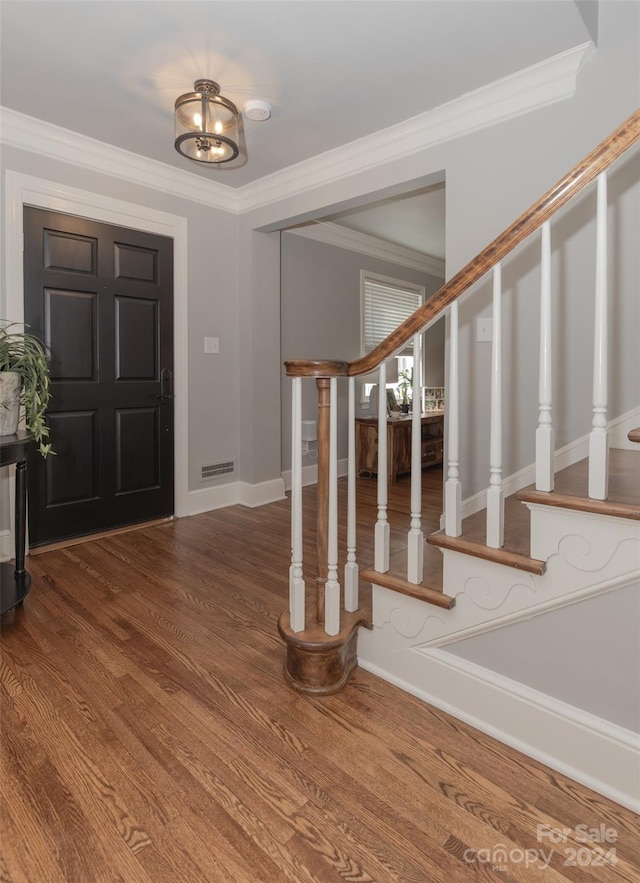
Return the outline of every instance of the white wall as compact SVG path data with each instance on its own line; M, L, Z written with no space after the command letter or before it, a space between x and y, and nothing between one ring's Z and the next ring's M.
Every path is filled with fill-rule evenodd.
M426 298L439 288L443 280L429 274L332 245L304 238L293 233L284 232L281 244L281 361L300 358L337 359L355 359L361 355L361 335L360 272L364 270L425 287ZM289 469L291 452L291 381L282 366L282 469ZM348 385L346 381L339 381L339 429L338 458L347 458L347 431ZM303 419L317 419L317 394L314 380L305 380L303 384ZM444 353L439 346L439 353L443 370ZM313 465L313 460L305 457L303 465ZM433 335L440 344L442 335L437 333Z
M1 159L2 179L7 169L188 218L188 234L189 472L189 489L205 488L209 483L199 481L201 466L237 457L239 445L238 320L238 216L100 174L8 147L3 147ZM203 350L204 335L220 337L220 356L205 355ZM4 275L0 315L5 316Z

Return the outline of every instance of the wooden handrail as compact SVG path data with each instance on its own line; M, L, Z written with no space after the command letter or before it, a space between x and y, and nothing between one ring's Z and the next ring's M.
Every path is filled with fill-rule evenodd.
M364 356L351 362L328 360L290 360L285 362L287 376L316 377L349 376L365 374L375 369L402 347L431 320L445 309L495 265L533 233L640 139L640 109L633 114L511 225L423 304L401 325L373 350Z

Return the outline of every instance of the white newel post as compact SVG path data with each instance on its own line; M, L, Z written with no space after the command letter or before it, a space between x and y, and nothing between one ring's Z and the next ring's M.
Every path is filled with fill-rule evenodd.
M380 364L378 430L377 519L374 536L375 543L374 558L374 566L376 571L383 573L389 571L389 558L390 528L387 517L388 494L387 437L387 407L386 384L386 362Z
M355 378L350 376L349 381L348 428L348 449L347 524L347 557L344 574L344 599L345 611L354 612L358 609L359 600L358 593L358 585L359 571L356 556L356 453L355 430Z
M490 444L490 478L487 493L487 508L486 541L488 547L501 548L504 543L504 498L502 486L502 377L501 334L502 326L501 315L502 299L501 276L501 262L494 266L493 277L493 309L492 332Z
M456 537L460 536L462 532L461 501L461 484L459 478L459 365L458 353L459 335L458 304L455 300L450 308L449 369L448 387L446 391L447 435L447 460L448 468L445 486L445 535Z
M303 577L303 533L302 498L302 378L297 377L292 379L292 439L291 462L292 471L291 506L291 542L292 550L289 580L289 600L290 626L293 632L299 632L305 629L305 585Z
M539 368L539 419L536 434L536 490L550 492L554 490L554 434L552 422L552 321L551 298L551 251L550 222L546 221L542 227L541 248L541 294L540 317Z
M607 181L606 172L599 174L597 185L596 271L595 290L594 360L593 377L593 414L592 429L589 440L589 498L606 500L608 491L608 457L607 412L608 373L607 334L608 291L607 280Z
M422 493L422 449L421 426L422 346L422 334L417 334L414 338L414 356L412 404L411 489L411 515L410 528L408 532L407 567L407 581L417 585L423 582L424 535L422 529L421 515Z
M330 424L329 447L329 484L328 517L327 580L325 586L325 630L328 635L337 635L340 630L340 585L338 581L338 523L337 486L337 378L330 379Z

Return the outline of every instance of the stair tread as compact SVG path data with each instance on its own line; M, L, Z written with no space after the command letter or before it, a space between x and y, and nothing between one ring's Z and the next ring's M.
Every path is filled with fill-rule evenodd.
M462 535L457 538L448 536L440 529L429 536L428 541L431 545L454 549L503 564L536 573L544 573L544 563L530 557L530 515L528 509L524 506L513 495L505 499L505 539L502 549L494 549L486 546L486 508L464 519L462 523Z
M608 497L606 501L591 500L588 495L588 459L583 460L555 474L554 491L548 493L536 490L533 484L520 491L516 496L519 501L537 503L621 517L640 519L640 452L628 450L611 449L609 453L609 484Z
M507 566L540 575L544 573L546 568L546 562L512 550L508 547L507 543L500 548L493 548L486 545L484 539L471 539L467 536L453 537L447 536L443 530L430 535L428 540L430 544L457 551Z
M381 573L372 568L362 572L361 576L368 582L391 589L402 594L410 596L445 609L451 609L455 604L455 599L443 593L441 588L435 589L425 583L424 578L422 584L416 585L409 582L404 578L391 572Z

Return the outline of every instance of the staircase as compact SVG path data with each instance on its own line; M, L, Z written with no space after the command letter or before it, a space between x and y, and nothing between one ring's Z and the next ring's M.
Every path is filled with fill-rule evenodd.
M372 352L356 361L298 360L285 363L292 382L292 554L289 575L289 607L278 624L287 649L285 676L293 688L316 695L343 689L358 663L441 707L449 707L446 685L455 693L454 663L441 648L636 583L640 578L640 491L639 408L608 419L610 279L607 262L611 246L607 182L611 169L640 142L640 114L638 110ZM408 524L405 544L392 544L386 446L386 402L381 395L378 419L377 519L374 529L372 562L363 568L357 558L358 541L355 440L356 377L378 370L380 388L385 388L387 361L412 340L414 355L414 402L420 401L422 331L444 313L448 320L445 474L441 528L425 536L423 531L419 412L412 416L412 461L410 497L404 519ZM594 183L595 188L595 255L592 408L589 433L561 449L555 448L552 355L558 349L550 222ZM503 364L502 276L513 253L540 231L540 307L537 421L534 463L512 475L503 476L503 375L514 367ZM488 485L479 505L478 495L463 502L460 424L468 403L459 398L460 356L459 301L477 293L481 281L492 283L492 348L491 352ZM317 574L305 577L302 537L302 382L315 381L318 397ZM349 384L349 461L346 513L338 513L337 440L338 381ZM616 740L622 754L608 792L617 800L633 771L625 735ZM364 587L371 587L371 604L361 602ZM339 523L345 518L344 548L341 552ZM611 760L602 748L603 764Z
M392 669L401 652L447 645L632 583L640 574L640 451L612 449L610 453L610 489L607 501L591 500L588 495L588 460L583 460L557 473L554 493L539 492L532 484L505 500L505 543L499 550L486 546L486 509L463 520L461 537L449 537L443 530L430 534L426 541L443 553L441 581L433 570L430 587L407 588L402 578L369 570L361 575L373 584L373 631L363 636L360 650L379 667Z

